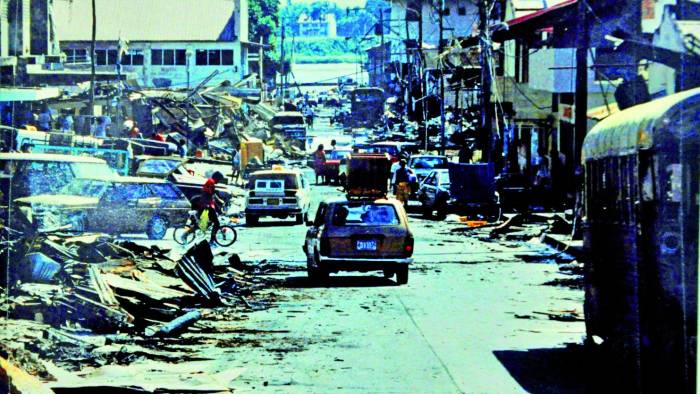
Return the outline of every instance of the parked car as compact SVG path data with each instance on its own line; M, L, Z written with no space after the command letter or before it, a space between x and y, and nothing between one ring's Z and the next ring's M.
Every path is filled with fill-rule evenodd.
M466 164L448 163L448 169L437 169L430 173L421 184L416 194L416 198L420 201L425 216L430 217L436 210L438 218L444 218L448 213L452 212L468 216L480 217L489 221L496 221L500 219L501 211L499 194L495 189L492 164Z
M92 177L76 178L54 194L44 194L16 199L19 210L38 228L70 224L74 231L95 231L113 234L136 233L146 233L149 239L162 239L169 227L184 225L192 205L179 190L171 184L163 180L149 178L112 176L107 178L96 178Z
M12 199L40 194L56 193L63 187L76 178L91 176L98 177L113 177L115 173L105 160L86 156L77 156L57 154L11 153L0 153L0 173L4 176L0 176L0 189L2 196L2 205L8 204L11 193Z
M428 176L433 170L440 169L447 169L448 165L448 160L446 156L440 155L412 155L407 162L407 167L413 170L417 178L417 181L420 182Z
M258 171L251 174L248 180L248 194L246 198L245 215L247 225L256 225L261 217L274 217L282 219L289 217L294 217L297 224L302 224L308 217L308 212L310 204L310 191L308 182L299 170L286 170L280 167L275 167L271 170Z
M445 217L447 213L450 202L451 204L450 189L450 184L449 173L447 169L438 169L433 171L427 176L423 180L416 194L416 198L420 201L424 216L430 217L435 210L438 217Z
M287 139L301 142L302 144L305 143L306 139L307 126L303 114L296 111L283 111L275 114L267 124L273 133L278 133L284 135Z
M184 158L172 156L138 156L134 159L136 169L134 173L136 176L154 178L166 180L175 185L189 200L201 194L202 187L208 178L216 171L227 173L231 171L231 164L225 161L195 158ZM225 178L223 182L216 185L217 194L227 203L232 199L232 192L228 186L228 179Z
M310 278L323 279L331 272L348 271L359 271L364 272L381 270L386 278L391 278L396 273L396 283L405 284L408 280L409 264L413 261L412 257L414 244L414 238L409 228L407 215L401 203L392 199L360 199L356 200L338 199L329 199L320 204L313 222L306 223L310 226L307 232L303 249L307 257L307 271Z

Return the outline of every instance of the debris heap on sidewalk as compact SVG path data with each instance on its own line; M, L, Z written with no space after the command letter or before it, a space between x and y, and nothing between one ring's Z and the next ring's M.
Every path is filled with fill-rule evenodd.
M228 265L214 265L214 256L206 240L196 244L181 257L170 251L153 246L149 248L101 234L80 234L54 233L36 235L24 240L24 244L15 243L10 252L10 278L2 278L5 289L0 296L0 307L4 315L0 319L0 360L21 368L40 381L56 383L52 387L84 387L74 374L86 369L147 362L178 363L199 358L192 349L164 346L188 331L212 328L200 319L220 320L232 313L250 310L248 299L256 289L256 280ZM235 254L223 253L223 262L240 261ZM171 384L152 386L158 389L177 389ZM0 384L4 387L9 383L3 380Z

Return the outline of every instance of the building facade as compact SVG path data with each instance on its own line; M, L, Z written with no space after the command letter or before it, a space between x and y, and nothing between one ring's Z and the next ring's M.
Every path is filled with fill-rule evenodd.
M196 86L203 82L214 84L227 80L236 81L248 74L247 48L244 44L248 38L248 0L179 0L176 7L170 0L96 0L97 30L95 53L96 70L101 71L116 71L144 87L164 87L183 88ZM90 68L91 18L91 0L54 0L54 18L61 49L65 56L65 67L72 69Z
M337 27L335 15L331 13L321 15L319 19L312 19L309 15L302 13L297 20L298 28L299 29L298 34L301 37L320 37L335 38L337 35Z

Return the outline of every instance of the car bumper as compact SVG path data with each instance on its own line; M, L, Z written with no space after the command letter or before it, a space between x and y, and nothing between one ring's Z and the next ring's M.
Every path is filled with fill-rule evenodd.
M299 214L303 212L301 208L297 207L268 207L266 208L246 208L245 213L249 215L251 214L261 216L265 216L267 215L271 216L276 215L284 215Z
M407 265L413 262L413 258L349 258L329 257L319 256L319 264L329 271L369 271L382 270L397 265Z

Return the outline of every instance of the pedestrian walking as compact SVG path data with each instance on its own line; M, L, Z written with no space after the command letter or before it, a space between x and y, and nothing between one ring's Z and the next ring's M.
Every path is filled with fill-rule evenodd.
M407 205L410 194L410 183L411 179L414 175L413 171L406 167L406 159L401 159L399 163L399 167L394 173L392 181L393 187L393 191L397 199L405 206Z
M234 181L234 184L238 185L238 181L240 176L240 158L239 147L237 146L233 148L232 157L232 177Z
M316 185L320 185L318 180L320 176L323 183L325 183L325 176L324 167L326 160L324 149L324 145L320 144L317 149L314 153L314 167L316 178Z

